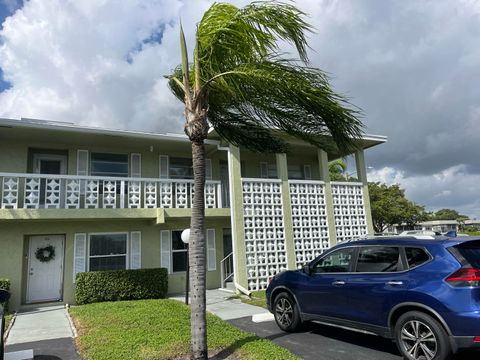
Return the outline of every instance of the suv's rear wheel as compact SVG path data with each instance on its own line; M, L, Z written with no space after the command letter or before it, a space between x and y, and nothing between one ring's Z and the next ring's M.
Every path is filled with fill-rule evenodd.
M297 306L295 302L289 294L284 291L275 297L273 309L275 319L277 324L283 331L292 332L298 330L301 325L301 320L299 311Z
M447 333L437 320L430 316L422 312L416 311L411 311L402 315L395 324L394 333L395 339L399 350L405 359L414 360L445 360L450 358L451 354L451 348Z

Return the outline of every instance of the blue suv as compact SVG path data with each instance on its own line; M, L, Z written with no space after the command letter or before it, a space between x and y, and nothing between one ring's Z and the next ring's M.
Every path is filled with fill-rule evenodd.
M352 241L336 245L299 270L279 273L271 281L266 291L268 308L274 315L277 324L282 330L291 332L300 328L302 322L311 321L377 335L393 339L402 355L407 359L420 360L440 360L447 359L460 348L480 347L480 237L458 238L434 237L430 239L407 237L386 238Z

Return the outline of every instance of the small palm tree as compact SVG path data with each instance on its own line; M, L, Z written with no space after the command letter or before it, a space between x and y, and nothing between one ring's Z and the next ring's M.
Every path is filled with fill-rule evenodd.
M308 66L306 33L311 31L311 26L304 21L304 13L291 5L274 1L252 2L243 8L223 3L214 3L205 13L197 27L193 63L189 63L186 43L182 27L180 31L180 45L182 62L169 77L169 85L174 94L185 104L185 132L191 141L194 178L194 196L191 221L190 256L192 358L197 359L207 359L205 282L206 276L206 249L204 229L205 154L204 145L210 126L214 128L220 137L232 144L261 152L286 152L288 147L281 134L287 133L327 150L331 147L330 136L340 149L352 146L353 140L361 135L362 123L357 117L357 112L349 107L347 101L331 89L327 77L322 71ZM292 43L299 55L299 60L285 59L280 52L279 41Z
M346 180L346 176L347 164L342 159L339 159L329 162L329 172L331 180L336 181L342 181Z

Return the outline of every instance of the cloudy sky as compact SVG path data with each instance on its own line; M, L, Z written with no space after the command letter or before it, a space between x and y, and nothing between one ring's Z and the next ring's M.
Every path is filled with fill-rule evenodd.
M368 133L388 135L388 143L367 152L370 179L390 183L400 183L406 190L408 197L432 210L448 207L480 219L480 47L480 2L475 0L301 0L296 4L310 15L308 19L317 31L309 37L311 64L330 73L335 90L348 95L354 104L362 108ZM212 2L203 0L71 0L0 0L0 116L10 118L28 117L73 122L86 125L180 133L182 126L182 107L169 92L163 76L179 63L178 36L179 17L182 18L189 44L193 44L194 25ZM248 3L240 0L231 2L240 5Z

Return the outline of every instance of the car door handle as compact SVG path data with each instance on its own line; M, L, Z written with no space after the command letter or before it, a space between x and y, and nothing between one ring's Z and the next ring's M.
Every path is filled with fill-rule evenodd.
M340 286L345 285L345 281L337 280L338 281L334 281L333 280L332 285L336 286Z
M386 285L397 286L403 285L403 282L401 281L388 281L386 284Z

